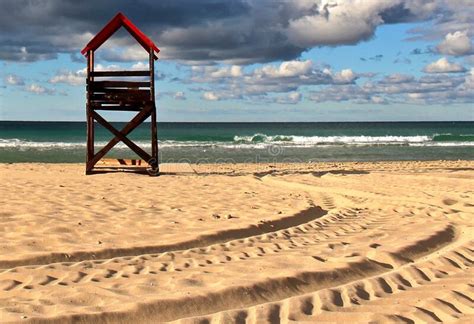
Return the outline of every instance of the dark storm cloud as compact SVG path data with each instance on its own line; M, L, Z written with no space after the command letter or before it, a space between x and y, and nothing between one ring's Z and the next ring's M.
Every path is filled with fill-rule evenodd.
M18 31L19 26L28 27L59 27L68 29L70 27L79 27L81 32L88 31L92 32L96 31L117 12L121 11L132 19L139 21L141 26L149 27L172 26L189 26L206 20L221 19L245 14L249 9L244 2L237 0L220 1L216 0L177 0L169 1L139 0L135 1L123 0L86 0L82 1L70 0L2 0L2 17L0 24L1 30Z
M444 18L439 20L445 30L449 29L449 22L460 17L455 11L461 11L470 4L462 1L460 6L444 6L443 0L386 0L361 2L336 0L331 2L320 0L311 1L303 0L284 1L264 0L142 0L135 1L121 0L112 1L108 0L1 0L0 5L0 60L27 61L54 59L58 53L76 54L105 23L119 11L123 12L162 48L161 57L185 62L207 64L215 62L224 62L240 64L295 59L304 51L313 47L327 45L354 44L372 37L377 26L386 23L427 20L445 14ZM103 58L111 60L130 60L133 56L114 53L104 53ZM128 44L129 39L121 35L116 44Z
M159 35L167 29L175 27L184 27L203 24L209 21L224 20L229 17L236 18L246 13L248 9L244 2L231 0L222 1L212 0L202 0L198 1L188 0L161 1L143 0L137 1L119 0L115 1L105 0L83 1L61 0L1 0L0 5L0 59L18 61L32 61L56 58L58 53L70 53L75 55L103 26L108 21L119 11L123 12L143 30L159 43Z
M403 3L394 6L388 9L381 13L381 17L385 23L389 24L392 23L407 22L411 20L415 20L417 18L409 9L405 7Z

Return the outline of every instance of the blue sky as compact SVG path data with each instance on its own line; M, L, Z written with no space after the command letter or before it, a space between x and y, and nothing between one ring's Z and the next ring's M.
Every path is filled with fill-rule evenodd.
M160 59L156 64L157 82L156 87L159 121L395 121L474 120L473 24L468 14L472 7L469 2L461 1L465 8L443 8L445 17L439 18L443 11L424 12L412 1L394 1L393 7L368 5L363 17L342 1L336 1L340 6L326 12L327 20L319 20L325 1L314 1L313 10L307 13L307 19L299 21L302 14L289 18L288 39L281 43L269 43L261 50L262 40L243 29L239 45L225 43L226 39L204 46L213 30L204 29L202 42L193 48L192 36L197 31L214 26L220 34L224 22L230 24L248 23L240 14L247 9L256 21L262 21L257 5L235 9L228 9L217 0L205 2L226 13L226 18L214 18L210 12L201 20L184 23L187 1L179 1L168 25L155 23L152 17L140 18L141 13L130 14L129 18L149 35L161 49ZM117 11L108 9L91 22L80 16L71 17L79 28L62 30L48 21L40 22L57 33L44 38L45 48L27 41L36 34L34 30L11 29L19 35L15 49L7 38L13 36L7 28L0 30L0 120L66 120L81 121L85 119L85 92L84 75L85 61L80 55L79 50ZM146 63L146 53L122 30L97 52L97 63L103 68L135 68ZM343 23L337 21L340 14L336 9L354 14L347 28L358 28L363 20L363 28L349 37ZM412 11L408 18L393 22L392 12L401 6ZM269 28L262 37L272 38L276 24L271 15L261 28ZM47 15L46 8L30 8L33 15ZM288 12L303 10L309 1L301 1L304 5L288 8ZM110 115L114 120L125 120L129 117L118 113ZM317 33L325 28L333 28L324 34ZM323 25L333 21L336 27ZM314 14L314 6L318 6L318 13Z

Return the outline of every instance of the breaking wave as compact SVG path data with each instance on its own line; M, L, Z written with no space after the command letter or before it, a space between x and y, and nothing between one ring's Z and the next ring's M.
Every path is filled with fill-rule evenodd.
M234 142L241 144L264 143L271 143L292 144L298 146L307 146L335 144L343 145L352 144L363 144L367 145L376 144L388 144L423 143L432 141L431 136L284 136L282 135L268 136L264 134L257 134L250 136L234 136Z

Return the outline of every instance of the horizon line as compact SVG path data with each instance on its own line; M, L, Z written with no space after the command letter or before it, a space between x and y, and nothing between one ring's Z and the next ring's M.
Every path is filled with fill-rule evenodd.
M157 124L164 123L215 123L213 124L222 123L252 123L256 124L260 123L439 123L462 122L474 122L474 118L473 120L435 120L431 121L427 120L403 120L399 121L395 120L368 121L158 121ZM34 122L55 123L59 122L70 123L86 123L86 120L76 120L78 121L70 120L0 120L0 122ZM126 123L129 121L109 121L115 123ZM150 121L146 121L143 123L151 123Z

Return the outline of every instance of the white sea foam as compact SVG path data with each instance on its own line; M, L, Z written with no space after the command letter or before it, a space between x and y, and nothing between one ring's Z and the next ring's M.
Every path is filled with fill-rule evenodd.
M281 144L289 143L297 145L310 146L321 144L383 144L418 143L423 143L431 141L433 137L427 136L290 136L282 135L268 136L264 134L257 134L250 136L234 136L234 142L239 143L283 143Z
M348 146L372 146L395 145L414 146L418 147L423 146L441 146L445 147L454 146L474 146L474 141L440 142L433 141L433 137L421 135L419 136L296 136L278 135L270 136L263 134L256 134L251 136L235 136L232 142L214 141L183 141L165 140L159 142L160 147L174 148L187 147L209 147L229 149L235 148L262 149L277 145L285 147L309 147ZM72 149L83 149L87 146L85 142L64 142L42 141L32 141L17 139L0 139L0 148L9 149L26 150L30 149L43 150ZM136 143L145 148L151 147L150 141L137 141ZM120 149L126 148L126 144L120 143L115 146ZM98 146L104 146L108 142L100 141L95 143Z

